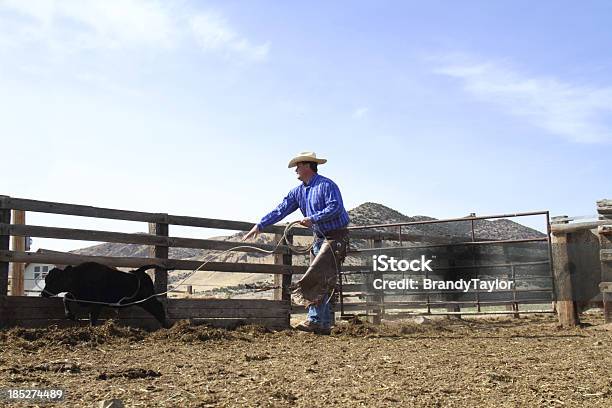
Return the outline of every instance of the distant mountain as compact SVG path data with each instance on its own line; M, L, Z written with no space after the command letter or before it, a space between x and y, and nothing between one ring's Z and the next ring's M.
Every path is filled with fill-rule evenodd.
M507 219L496 219L492 220L474 220L474 234L476 239L498 240L503 239L524 239L545 237L546 235L536 230ZM366 225L390 223L399 223L425 221L432 221L437 219L426 216L407 216L397 211L378 203L367 202L349 211L352 225ZM408 226L402 226L402 233L414 233L427 234L442 237L471 239L471 221L456 221L450 222L427 224L420 224ZM398 232L398 227L378 228L376 229L382 231Z

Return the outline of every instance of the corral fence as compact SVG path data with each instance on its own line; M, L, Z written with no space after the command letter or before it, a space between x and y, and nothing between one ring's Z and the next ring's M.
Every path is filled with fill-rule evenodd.
M555 228L573 228L549 223L549 212L523 213L350 227L351 246L340 280L336 310L341 316L364 315L377 322L384 317L426 313L463 314L554 312L556 307L561 323L577 323L575 295L571 267L577 253L562 238L570 234ZM24 327L44 327L52 324L71 325L64 317L61 299L23 296L23 270L26 263L45 263L55 265L71 265L92 261L115 267L135 268L149 264L160 265L154 271L155 293L168 291L168 269L193 270L201 266L202 260L169 258L169 248L184 248L225 251L239 244L233 241L170 236L170 226L180 226L238 231L248 231L254 224L247 222L114 209L0 196L0 326L17 325ZM293 275L303 274L308 267L296 264L294 255L286 245L248 244L269 251L274 250L274 264L247 262L209 262L200 270L234 273L274 275L273 299L216 299L191 297L179 299L162 296L170 322L186 319L194 322L229 327L245 324L257 324L272 328L288 328L292 312L304 312L303 308L292 306L290 287ZM435 260L431 278L451 280L458 278L490 280L495 278L522 282L510 290L462 293L447 290L403 293L374 289L374 279L398 278L399 274L380 273L372 268L372 254L394 255L398 259L424 256ZM147 257L97 256L48 251L28 252L25 247L25 237L146 245L150 249ZM24 223L26 211L147 223L149 233L131 233L30 225ZM478 236L478 223L493 219L529 216L545 216L548 230L545 236L520 239L495 239ZM597 245L597 262L609 276L610 254L610 200L604 200L601 209L603 219L582 228L600 228L600 238L606 242ZM158 327L158 323L138 307L106 312L100 318L113 318L124 324L143 327ZM428 227L445 225L468 225L467 234L456 234L452 228L442 232ZM311 237L311 230L293 227L286 236L291 244L295 237ZM274 234L274 243L281 239L286 227L277 225L264 228L265 233ZM602 280L602 291L612 287L612 275L609 280ZM12 265L11 297L8 292L9 266ZM256 250L243 248L238 251L249 252ZM415 273L413 278L426 278Z

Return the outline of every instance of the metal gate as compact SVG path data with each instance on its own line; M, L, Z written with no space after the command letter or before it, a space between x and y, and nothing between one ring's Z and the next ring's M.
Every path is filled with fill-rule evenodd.
M400 223L353 226L351 230L367 230L369 234L378 233L379 239L367 240L352 237L347 259L341 273L338 307L343 319L357 315L371 316L376 323L380 319L424 314L441 315L554 313L555 287L551 253L549 211L497 215L479 216L438 220L425 220ZM519 217L531 217L545 223L546 234L509 221Z

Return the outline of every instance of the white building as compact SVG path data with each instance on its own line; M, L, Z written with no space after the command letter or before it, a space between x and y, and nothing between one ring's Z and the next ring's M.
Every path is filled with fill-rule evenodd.
M65 266L47 263L26 263L24 267L24 295L29 296L40 296L40 294L45 285L45 278L49 271L55 267L63 268ZM35 252L38 253L60 253L62 252L40 249ZM9 266L9 277L12 282L12 273L13 265L12 262Z
M54 264L38 263L29 263L25 265L24 276L24 291L26 296L40 296L40 294L45 285L45 277L50 270L56 266Z

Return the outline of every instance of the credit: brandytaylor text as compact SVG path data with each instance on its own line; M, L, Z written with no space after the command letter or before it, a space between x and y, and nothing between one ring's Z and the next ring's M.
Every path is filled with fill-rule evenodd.
M455 280L451 279L441 279L435 276L436 275L433 263L434 259L428 259L424 254L420 258L412 259L397 259L393 256L381 255L372 255L372 271L380 275L372 280L373 288L377 290L429 290L433 291L446 290L450 290L467 292L472 291L484 291L489 292L513 289L514 281L503 279L489 279L475 278L465 279L463 278ZM395 274L398 272L411 272L415 274L415 277L408 277L402 276L400 280ZM384 272L389 273L392 277L385 278ZM418 277L419 273L424 273L426 277Z

